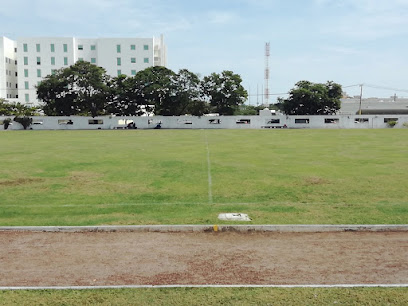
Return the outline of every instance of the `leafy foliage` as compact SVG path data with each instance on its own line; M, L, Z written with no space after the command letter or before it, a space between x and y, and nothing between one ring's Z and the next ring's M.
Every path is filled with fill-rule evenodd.
M11 122L11 119L9 118L7 118L3 120L4 130L7 130Z
M90 115L94 117L100 115L113 114L123 116L141 115L154 109L155 115L174 116L188 114L200 116L209 111L213 110L222 114L233 114L234 110L245 101L247 94L245 90L241 85L241 80L240 76L230 71L225 71L220 75L214 74L202 80L195 74L184 68L177 73L164 67L156 66L140 71L133 77L122 75L112 78L108 77L104 69L83 61L81 61L65 69L57 70L54 74L46 77L37 87L38 98L44 101L43 111L47 115Z
M37 87L37 94L39 99L45 102L43 109L46 115L74 115L78 114L95 116L105 114L106 101L109 96L109 92L107 84L108 77L104 69L96 66L84 61L78 61L77 63L67 68L58 70L52 75L47 76Z
M2 98L0 98L0 115L7 116L5 115L24 116L30 116L35 115L38 109L38 108L34 107L30 107L22 104L18 102L13 102L11 103Z
M289 93L289 99L283 99L279 98L278 103L283 112L288 115L324 115L335 114L340 108L341 104L340 99L342 95L342 90L341 85L330 81L325 84L318 83L314 83L307 81L299 81Z
M33 119L27 116L22 117L16 116L13 120L18 123L20 123L23 127L25 131L30 125L31 125L33 120L31 120Z
M221 74L213 73L210 76L204 77L202 86L203 88L203 93L211 106L213 112L219 113L221 115L233 115L238 106L244 103L248 96L247 92L241 84L242 80L238 74L235 74L231 71L223 71Z

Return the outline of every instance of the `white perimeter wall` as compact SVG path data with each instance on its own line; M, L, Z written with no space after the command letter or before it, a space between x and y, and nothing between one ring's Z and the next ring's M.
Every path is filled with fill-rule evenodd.
M408 126L408 115L367 115L363 116L351 115L327 116L290 116L279 115L275 116L204 116L200 117L182 116L173 116L131 117L122 117L106 116L93 118L76 116L64 117L32 117L34 122L30 128L34 130L73 130L82 129L86 130L109 129L120 129L125 128L127 123L134 122L139 129L153 129L160 121L162 128L167 129L251 129L274 128L281 128L285 125L289 128L294 128L335 129L378 128L389 128L385 120L390 119L397 119L398 123L394 128L404 128L404 123ZM21 125L13 121L10 130L19 130L23 129ZM0 116L0 131L3 130L2 123L5 118L14 118L11 116ZM65 124L67 120L72 120L73 125ZM359 119L365 119L369 120L366 122L359 122ZM96 124L90 124L90 121L95 123L95 120L101 120ZM279 120L279 123L271 123L271 120ZM211 123L210 120L213 122L219 122L219 124ZM250 123L236 123L245 121ZM304 123L308 119L310 123ZM331 121L335 123L324 123Z

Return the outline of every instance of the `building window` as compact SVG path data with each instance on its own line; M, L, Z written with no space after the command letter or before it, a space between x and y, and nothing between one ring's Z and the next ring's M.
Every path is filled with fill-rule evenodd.
M55 65L55 57L51 57L51 65Z
M38 52L42 51L40 49L40 44L36 44L36 51Z
M68 58L66 57L64 57L64 65L68 65Z
M29 82L27 81L24 82L25 88L25 89L29 89Z
M15 60L15 65L17 65L17 60Z
M41 77L41 69L37 69L37 77Z
M64 52L68 52L68 45L67 44L63 44L63 50Z
M144 63L149 63L149 58L144 58Z
M121 53L121 45L117 45L116 47L117 49L117 53Z
M144 45L144 50L149 50L149 46L148 45Z
M92 51L96 50L96 45L91 45L90 48Z
M131 58L131 63L136 63L136 58Z
M132 76L136 75L136 70L131 70L131 75L134 75Z
M37 65L41 65L41 57L37 57Z
M27 77L29 76L28 69L24 69L24 76Z
M280 119L269 119L271 120L267 120L266 124L280 124Z
M339 122L339 118L325 118L325 124L338 124Z
M78 50L83 50L83 45L78 45Z
M52 69L51 72L52 75L55 75L57 70L56 69Z
M14 48L14 52L17 53L17 48Z
M117 58L117 65L120 66L121 66L121 58Z
M130 46L130 50L136 50L136 44L135 46L134 44Z
M384 118L384 123L389 123L387 122L393 121L397 122L398 120L398 118Z
M92 64L96 64L96 58L91 58L91 62Z
M28 57L24 57L24 65L28 65Z
M25 42L25 44L23 44L23 50L24 52L28 52L28 46Z
M84 61L83 58L78 58L78 61Z
M29 94L25 94L25 102L29 102Z
M37 86L40 86L41 82L42 81L37 81Z
M122 73L121 70L117 70L117 74L119 77Z
M55 45L53 44L50 45L51 52L55 52Z

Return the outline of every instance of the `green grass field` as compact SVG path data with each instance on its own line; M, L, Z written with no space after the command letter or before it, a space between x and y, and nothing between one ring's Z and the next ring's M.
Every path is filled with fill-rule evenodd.
M0 305L87 305L217 305L408 305L408 290L404 288L361 288L345 289L335 288L331 289L319 288L315 289L311 288L282 289L270 288L253 288L249 289L241 288L175 288L171 289L137 289L102 290L54 291L50 290L40 291L0 291Z
M222 223L217 220L218 213L235 212L249 213L253 224L408 224L408 193L405 188L408 177L408 130L381 129L377 130L180 130L70 131L8 131L0 133L0 226L25 225L178 224L207 224Z
M218 130L54 131L0 132L0 226L29 225L169 224L218 224L217 215L222 212L248 212L254 224L408 224L408 194L405 189L408 178L408 130ZM216 305L315 305L330 304L363 305L406 305L408 301L408 289L373 288L357 289L232 289L207 289L182 289L67 291L0 291L0 305Z

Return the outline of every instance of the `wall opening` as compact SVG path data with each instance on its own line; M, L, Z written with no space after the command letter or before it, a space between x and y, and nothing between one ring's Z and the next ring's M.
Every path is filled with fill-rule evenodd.
M209 119L209 124L221 124L221 119Z
M309 124L309 119L307 118L303 118L305 119L295 119L295 124Z
M58 120L58 124L61 125L73 125L73 121L70 119L60 119L62 120Z
M103 124L103 120L101 119L89 119L88 122L89 125L99 125Z
M369 123L369 118L355 118L355 123Z
M249 119L238 119L240 120L236 120L236 124L250 124L251 120Z
M339 118L325 118L325 119L324 123L327 124L335 124L339 123Z

